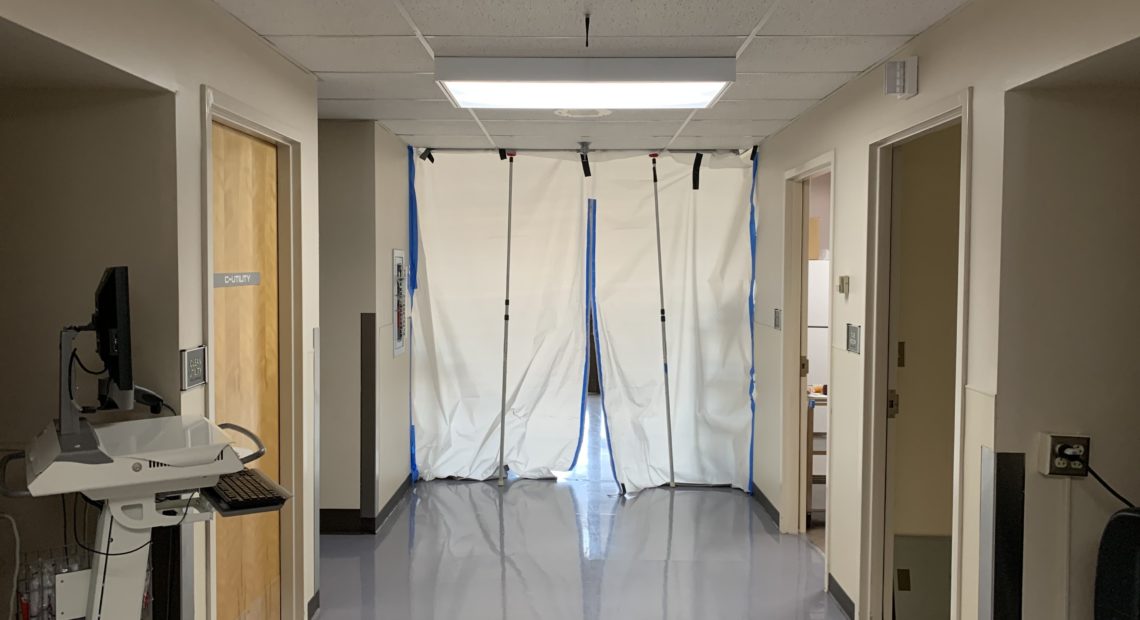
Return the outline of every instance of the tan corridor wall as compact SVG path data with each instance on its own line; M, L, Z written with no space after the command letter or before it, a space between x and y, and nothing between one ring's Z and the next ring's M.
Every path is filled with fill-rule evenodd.
M408 251L408 190L406 145L374 121L320 121L322 193L322 315L326 317L322 331L321 509L360 509L361 459L373 459L377 478L363 483L373 485L377 506L382 507L396 494L409 475L409 372L410 348L398 356L393 353L392 259L393 249ZM360 455L361 410L360 405L360 316L361 312L376 312L375 350L376 392L374 454Z
M1007 100L1005 192L1002 226L1002 289L999 378L1002 397L998 404L996 435L1002 450L1027 453L1024 600L1025 618L1058 618L1091 618L1097 544L1109 516L1123 506L1091 479L1068 481L1037 474L1037 432L1091 435L1091 466L1134 503L1140 498L1140 478L1136 466L1136 449L1140 434L1140 417L1131 399L1122 396L1140 377L1136 356L1140 339L1135 323L1140 314L1140 248L1135 241L1139 227L1140 159L1135 146L1140 143L1140 89L1122 90L1083 86L1066 90L1033 90L1011 93Z
M979 468L981 446L994 447L994 409L998 391L998 343L1005 110L1005 90L1140 35L1140 4L1127 0L1094 0L1077 4L1055 0L975 0L896 52L895 57L919 55L921 68L920 93L908 101L882 95L882 69L875 69L845 86L761 145L757 195L759 236L757 259L756 359L758 375L755 477L766 497L779 498L789 472L780 471L780 416L788 403L782 401L776 377L773 384L761 373L780 373L781 335L771 324L772 309L782 307L784 248L784 173L833 150L835 165L832 277L851 276L851 295L836 297L830 324L866 325L868 262L869 144L892 133L905 118L917 119L938 102L972 89L971 221L969 231L969 297L964 421L960 550L962 570L957 577L961 618L976 617L978 588ZM828 570L860 607L868 602L861 588L861 570L868 560L861 545L864 481L864 356L845 352L842 329L833 329L832 372L829 532ZM1051 608L1034 617L1046 620L1065 617L1061 609ZM1055 539L1033 535L1025 545L1050 545ZM1063 517L1050 513L1039 517L1049 523ZM781 513L795 506L779 506Z
M303 357L299 431L296 473L301 484L293 490L303 539L295 550L296 564L303 584L292 602L300 612L315 592L312 551L313 479L313 328L319 324L318 289L318 202L316 81L210 0L119 0L112 2L72 2L65 0L0 0L0 16L170 92L173 99L173 173L176 190L171 218L163 231L140 230L165 234L176 259L162 266L162 277L171 284L173 305L164 317L176 316L175 333L163 336L166 359L177 360L178 350L204 344L204 279L202 134L203 130L202 85L214 88L261 116L300 145L299 184L300 217L296 253L301 280L298 344ZM195 591L190 597L196 609L205 610L207 586L204 525L194 527ZM185 391L176 406L183 415L203 415L206 411L204 390ZM178 386L178 364L167 364L157 383Z

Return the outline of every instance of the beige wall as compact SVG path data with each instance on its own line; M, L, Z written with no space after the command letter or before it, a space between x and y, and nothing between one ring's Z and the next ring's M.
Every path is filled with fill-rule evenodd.
M214 3L207 0L106 0L94 2L69 2L62 0L0 0L0 16L173 92L175 213L165 229L176 254L175 264L163 266L163 275L176 298L177 333L170 339L164 359L177 358L177 350L204 343L202 119L201 87L205 84L257 111L277 130L300 142L300 197L301 209L299 259L302 284L300 313L304 376L301 429L311 438L313 397L312 372L312 331L319 323L318 295L316 99L315 79L288 61ZM312 544L313 442L301 440L298 472L303 484L293 489L304 540L296 555L297 568L303 573L304 591L296 593L294 604L301 606L314 594ZM183 393L178 407L185 416L206 413L203 389ZM203 526L196 526L197 571L201 577L205 565ZM165 364L162 378L155 380L162 386L177 385L177 365ZM197 579L196 609L205 609L205 579Z
M1140 35L1140 6L1129 0L1094 0L1077 4L1053 0L975 0L898 52L898 57L916 54L921 58L920 93L907 101L882 95L882 70L875 70L849 84L762 145L757 195L760 233L757 262L757 371L780 364L779 334L770 327L772 308L783 307L784 173L829 151L835 150L835 218L832 224L833 278L849 274L853 291L848 297L836 296L831 325L866 324L869 145L922 118L937 103L973 87L972 210L970 230L967 373L964 403L962 534L963 572L960 579L962 617L973 617L977 608L978 464L982 445L993 446L994 402L997 394L999 265L1001 248L1003 138L1007 89ZM842 329L833 329L832 383L829 530L828 568L846 591L861 604L860 571L866 560L859 544L865 483L863 479L864 357L845 352ZM777 476L789 481L792 472L770 470L780 464L779 442L770 440L782 432L780 390L758 390L756 480L770 486ZM1045 545L1053 540L1034 538L1026 543ZM1037 617L1057 618L1057 611L1050 610Z
M397 357L393 355L392 268L392 249L405 250L406 266L410 267L408 236L408 178L407 145L374 122L375 176L375 194L376 216L375 220L377 321L379 331L377 349L378 360L377 401L377 504L382 507L408 477L410 468L409 420L410 412L410 362L411 352L410 333L406 338L406 350Z
M895 338L905 343L906 364L897 370L897 386L901 404L899 416L891 422L891 454L889 459L893 480L893 531L896 536L950 536L952 532L953 499L956 319L957 311L960 141L961 129L957 124L893 149L893 189L891 206L899 232L892 249L892 261L897 266L896 295L893 299Z
M321 508L360 509L361 355L361 314L377 311L377 293L374 228L376 213L374 197L373 123L365 121L320 121L319 126L321 191L320 231L321 237L321 313L324 318L321 333L321 403L320 496Z
M1140 346L1140 333L1134 327L1140 312L1140 251L1136 242L1140 213L1136 207L1140 189L1140 114L1140 92L1081 87L1068 91L1031 90L1009 94L1006 106L1006 179L1002 225L1002 289L999 380L996 441L1001 451L1027 452L1024 597L1026 618L1063 618L1091 618L1097 544L1109 515L1123 507L1091 479L1069 481L1036 474L1037 432L1090 434L1092 466L1119 491L1136 502L1140 495L1140 476L1136 469L1136 442L1140 435L1140 416L1125 394L1139 377L1135 353Z
M0 358L0 450L17 450L57 417L59 330L66 325L87 324L94 309L94 291L106 266L129 265L135 381L177 402L179 388L177 346L177 281L169 275L176 270L173 96L139 91L0 91L0 262L0 292L0 337L8 353ZM20 526L23 550L42 550L64 545L62 514L59 497L28 499L0 498L0 512L12 514ZM100 366L91 334L77 341L81 358L89 365ZM77 370L80 402L94 404L96 383ZM11 584L12 554L0 552L0 583ZM20 467L14 466L8 483L21 487ZM6 552L11 542L5 521L0 534ZM0 617L7 617L9 598L0 596Z
M393 356L392 249L408 250L408 195L406 145L374 121L321 121L322 227L322 315L326 318L322 332L321 508L360 509L360 458L374 458L377 477L373 482L378 508L383 506L409 475L409 351ZM360 455L360 316L362 312L376 312L376 454Z

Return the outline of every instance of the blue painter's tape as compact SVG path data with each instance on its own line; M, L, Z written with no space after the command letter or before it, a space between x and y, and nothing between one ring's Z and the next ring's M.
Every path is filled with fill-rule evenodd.
M415 189L415 156L413 147L408 145L407 150L408 174L408 221L409 291L410 305L414 307L414 295L418 285L418 207ZM409 353L409 457L410 461L409 470L413 482L419 479L416 455L416 445L414 421L412 407L412 369L414 361L414 346ZM414 337L414 325L409 320L409 343Z
M748 309L750 340L750 349L751 365L749 371L749 396L751 412L751 430L749 452L749 477L748 494L752 493L755 487L754 480L755 422L756 413L755 392L755 320L756 255L757 249L757 224L755 199L759 156L755 155L752 160L752 174L749 201L750 206L749 225L750 256L751 270L750 289L748 299Z

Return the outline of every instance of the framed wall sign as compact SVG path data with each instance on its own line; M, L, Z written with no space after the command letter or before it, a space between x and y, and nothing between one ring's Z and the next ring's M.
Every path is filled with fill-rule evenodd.
M393 310L393 357L403 354L406 350L407 322L407 291L408 279L405 252L401 249L394 249L392 261Z

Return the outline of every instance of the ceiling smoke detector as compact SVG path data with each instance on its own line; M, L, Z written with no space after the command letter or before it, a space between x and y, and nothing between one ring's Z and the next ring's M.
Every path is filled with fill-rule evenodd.
M560 117L576 119L591 118L600 118L612 114L612 110L606 109L556 109L555 114Z

